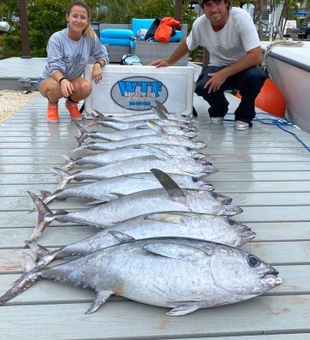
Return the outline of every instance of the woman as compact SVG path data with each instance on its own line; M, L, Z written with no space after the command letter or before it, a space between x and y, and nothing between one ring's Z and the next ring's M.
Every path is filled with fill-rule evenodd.
M102 80L102 69L109 61L106 49L101 44L90 24L90 9L86 3L79 1L74 1L68 7L66 17L68 28L53 34L50 38L47 47L47 63L38 82L38 89L42 95L48 99L47 120L52 123L59 123L58 103L59 99L63 97L67 98L65 105L70 114L72 120L81 120L82 118L77 105L79 101L88 97L92 89L91 83L85 79L81 77L91 56L95 59L92 71L92 76L96 84Z

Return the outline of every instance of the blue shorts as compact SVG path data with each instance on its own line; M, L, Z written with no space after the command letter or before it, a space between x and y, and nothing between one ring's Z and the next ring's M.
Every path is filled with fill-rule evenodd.
M37 91L38 89L38 88L41 83L45 78L39 77L34 85L34 86L36 89Z

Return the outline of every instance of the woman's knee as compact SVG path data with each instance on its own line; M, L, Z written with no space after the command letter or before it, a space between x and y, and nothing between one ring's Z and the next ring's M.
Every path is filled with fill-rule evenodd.
M86 80L84 80L82 85L83 89L84 92L87 93L88 96L90 94L92 90L92 86L90 82Z
M76 88L76 92L78 93L82 100L83 99L87 97L88 97L92 90L92 86L90 82L88 80L84 79L79 79L79 80L76 85L75 83L74 86Z
M51 79L46 79L42 81L38 88L38 89L42 96L43 96L49 99L50 100L55 101L62 97L62 95L61 90L59 85L55 80Z

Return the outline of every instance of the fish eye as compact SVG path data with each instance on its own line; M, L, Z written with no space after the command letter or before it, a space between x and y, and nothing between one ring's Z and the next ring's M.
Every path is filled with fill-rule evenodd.
M255 256L253 255L249 255L247 260L250 267L256 267L262 262Z
M235 225L235 221L234 221L230 219L228 219L228 224L232 226Z

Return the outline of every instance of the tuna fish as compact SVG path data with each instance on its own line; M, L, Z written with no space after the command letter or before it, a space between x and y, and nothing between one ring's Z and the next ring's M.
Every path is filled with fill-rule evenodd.
M167 134L162 130L163 133L154 135L149 135L141 137L135 137L117 141L113 142L106 142L96 143L96 150L112 150L123 147L128 146L144 144L171 145L179 145L190 148L199 150L206 146L204 142L194 140L183 136L177 135L171 135ZM91 147L88 148L91 149Z
M108 132L108 131L103 132L93 131L87 131L86 129L76 122L75 123L78 128L80 132L80 136L76 137L78 141L79 145L87 138L107 140L108 141L114 141L123 140L128 138L141 137L148 135L156 135L156 131L150 129L146 124L144 128L136 128L119 131ZM167 134L180 135L191 138L197 137L197 132L195 128L183 128L175 126L166 126L164 129Z
M47 204L53 200L63 200L69 198L80 198L88 200L102 202L107 201L126 195L145 190L160 188L161 186L157 179L150 172L148 173L134 174L115 177L78 186L74 186L55 191L54 193L44 192L43 202ZM182 188L195 189L213 191L214 187L203 179L194 180L190 176L170 174L171 178ZM66 172L57 170L60 176L67 176Z
M170 156L175 156L184 158L191 158L195 160L203 160L205 156L194 149L188 148L182 146L172 145L162 145L156 144L156 146L150 145L139 145L129 146L118 148L114 150L106 151L93 155L75 158L71 158L73 154L84 149L97 150L97 143L93 143L95 144L90 144L84 147L83 146L76 149L68 155L70 156L64 155L64 157L67 161L64 167L65 170L69 170L72 166L76 165L95 164L100 165L111 164L115 162L123 161L129 159L147 156L154 156L159 159L164 159Z
M166 237L145 239L135 241L125 234L115 233L113 235L126 243L100 250L83 257L51 267L31 270L23 275L0 299L0 306L29 288L41 279L52 280L95 290L96 296L87 313L95 312L99 307L105 303L113 293L135 301L151 305L172 308L167 314L171 316L186 315L201 308L219 306L243 301L264 293L270 289L283 283L283 279L279 276L277 270L254 255L239 248L230 247L226 245L200 240L181 238L170 238Z
M151 119L159 120L157 119L163 120L180 122L191 123L191 120L189 116L185 115L167 114L161 110L157 108L153 107L151 112L136 114L137 113L130 115L117 115L119 116L111 115L105 116L104 114L97 112L97 117L100 122L103 121L120 122L125 123L129 122L142 121L144 122Z
M113 227L105 229L83 240L74 243L53 251L49 251L45 248L32 241L26 243L37 256L37 266L45 266L55 259L60 259L75 256L84 256L101 249L109 247L120 243L119 239L114 237L111 233L111 231L124 233L136 239L141 239L153 237L188 237L216 242L232 246L239 246L251 240L255 237L255 233L248 227L232 220L226 217L218 216L203 215L194 213L188 214L173 214L167 213L160 216L152 215L142 217L138 217L121 223Z
M144 191L124 196L92 208L73 212L59 211L53 214L41 200L37 196L32 193L28 192L34 203L38 211L38 224L35 228L30 239L35 239L39 237L44 229L55 220L61 222L71 222L85 224L100 227L109 227L121 222L138 216L151 214L158 212L168 212L172 211L181 212L193 212L217 215L231 216L242 212L241 208L230 204L231 198L216 193L203 190L181 189L168 175L157 169L150 169L165 189L156 189Z
M105 127L109 127L118 130L125 130L135 128L146 127L147 125L147 120L141 120L143 121L127 122L120 122L104 121L100 121L100 125L104 126ZM163 127L169 126L183 128L191 128L192 126L183 122L174 121L168 120L170 121L156 120L157 124Z
M62 176L62 180L57 188L58 189L63 189L67 183L73 180L78 181L89 179L98 180L125 175L140 173L145 173L149 172L151 168L158 168L169 174L189 175L195 179L198 179L204 177L217 171L217 169L210 163L203 160L197 161L191 158L175 157L168 156L164 159L159 159L155 156L147 156L143 157L139 157L117 162L92 169L86 169L81 171L77 171L73 173L68 173L64 176ZM53 168L58 173L63 169Z

